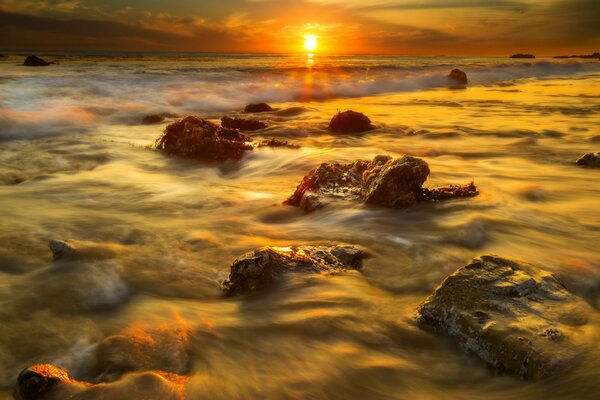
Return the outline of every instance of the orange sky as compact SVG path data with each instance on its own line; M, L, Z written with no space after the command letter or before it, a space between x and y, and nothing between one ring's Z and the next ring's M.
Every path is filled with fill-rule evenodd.
M600 50L600 0L423 0L417 1L395 0L162 0L0 0L0 50L20 49L243 52L283 53L303 51L303 35L312 34L319 36L319 52L341 54L476 55L505 55L517 52L531 52L542 55L586 53Z

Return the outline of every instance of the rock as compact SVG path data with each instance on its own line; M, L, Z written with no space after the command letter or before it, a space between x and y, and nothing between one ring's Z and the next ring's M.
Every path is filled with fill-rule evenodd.
M246 151L252 151L252 147L249 143L252 139L236 130L219 127L211 122L194 116L188 116L172 123L167 126L162 136L158 138L155 144L156 148L173 155L205 161L223 161L229 159L239 160Z
M455 82L465 85L468 83L468 79L466 73L463 71L459 69L454 69L447 75L447 79L448 78Z
M598 153L589 153L585 154L576 160L576 164L583 167L592 168L600 168L600 152L596 152Z
M334 246L262 247L238 257L231 266L229 278L223 282L223 289L229 294L236 294L251 291L269 284L285 273L298 272L329 274L340 273L349 270L357 270L361 268L361 263L366 253L354 246L335 245Z
M535 56L531 54L526 54L518 53L510 56L509 58L514 59L533 59L537 58Z
M133 371L158 370L178 374L183 374L189 371L190 363L189 355L190 345L190 330L182 324L164 325L156 327L138 326L130 327L115 335L107 337L97 347L95 351L96 369L104 376L119 376L124 373Z
M413 206L420 202L444 200L454 198L477 196L478 192L474 184L428 189L422 187L430 172L427 163L420 159L408 156L398 159L380 155L376 157L372 161L358 160L353 163L342 164L334 163L324 163L305 176L292 195L283 203L299 207L308 213L326 205L327 200L347 200L395 208L404 208Z
M483 256L456 271L444 280L417 310L417 322L422 328L453 337L463 349L476 354L484 361L502 371L533 379L546 377L565 370L574 364L584 353L585 326L590 308L583 300L569 292L558 278L551 273L529 264L515 262L494 256Z
M94 384L76 380L65 370L51 364L35 364L25 369L19 374L13 396L17 400L36 400L40 399L49 400L80 399L100 400L105 399L125 399L134 397L149 400L185 400L184 385L190 380L186 377L160 371L155 371L130 374L115 382Z
M221 120L221 125L226 128L250 131L264 129L268 126L266 124L255 119L229 118L231 117L224 116Z
M573 58L592 59L600 59L600 53L596 52L595 53L587 55L576 55L566 56L568 55L555 56L552 58L557 59L566 59Z
M330 120L329 129L334 131L344 133L358 133L371 130L376 128L371 124L371 120L365 115L361 113L350 110L343 112L339 112Z
M54 239L49 242L49 247L53 255L53 260L57 261L61 259L74 258L77 254L77 250L69 243L65 241L57 240Z
M244 111L247 113L256 113L273 111L274 110L271 106L266 103L257 103L253 104L250 104L246 106Z
M141 123L145 125L157 124L162 122L165 120L165 116L158 114L151 114L143 117Z
M284 141L274 138L272 138L267 140L263 140L258 143L258 147L285 147L294 149L298 149L302 146L286 141Z
M26 57L26 58L23 65L28 66L48 66L52 64L44 60L34 55Z

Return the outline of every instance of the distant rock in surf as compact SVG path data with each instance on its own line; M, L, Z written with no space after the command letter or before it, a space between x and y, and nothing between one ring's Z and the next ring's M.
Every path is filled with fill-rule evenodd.
M237 129L243 131L252 131L264 129L268 126L264 123L255 119L232 118L225 116L221 118L221 126L232 129Z
M286 247L262 247L238 257L231 266L229 278L223 282L223 289L229 294L238 294L251 291L270 284L283 274L294 272L307 273L334 274L350 270L357 270L361 268L362 260L365 256L365 252L355 246L341 245L334 246L308 246Z
M555 56L552 58L557 59L567 59L572 58L591 59L600 59L600 53L596 52L595 53L587 55L572 55L568 56L564 55L560 56Z
M459 69L453 69L447 76L447 78L451 79L451 80L460 84L466 85L468 83L468 79L466 73L463 71Z
M14 392L14 398L18 400L34 400L38 399L53 400L62 400L68 398L91 399L125 399L132 398L132 393L137 398L142 398L148 400L183 400L183 385L189 381L188 377L161 371L152 371L129 374L114 382L104 382L96 384L75 380L67 370L51 364L34 364L21 372L17 378L17 382Z
M350 110L343 112L339 112L330 120L329 129L334 131L344 133L358 133L371 130L376 128L371 124L371 120L364 114Z
M237 160L241 158L246 151L251 151L253 147L248 142L253 140L235 129L223 128L209 121L193 116L188 116L167 125L162 136L156 140L155 147L172 155L204 161L222 161L230 159Z
M52 64L34 55L31 56L28 56L24 61L23 65L26 66L31 66L35 67L40 66L48 66Z
M526 54L518 53L510 56L509 58L514 59L533 59L537 58L535 56L531 54Z
M266 103L257 103L253 104L250 104L245 107L244 111L247 113L256 113L273 111L274 110L271 106Z
M576 160L576 164L583 167L590 168L600 168L600 152L596 152L598 153L589 153L585 154Z
M592 308L580 298L570 293L559 279L551 273L530 264L519 263L494 256L484 256L473 260L470 264L459 269L444 280L417 310L417 322L422 328L453 337L465 351L476 354L484 361L500 370L532 379L543 378L563 371L574 365L585 353L585 346L589 346L589 334L585 327Z
M166 118L162 115L158 114L151 114L143 117L141 124L147 125L156 124L163 122Z
M267 140L263 140L259 142L257 147L284 147L294 149L299 149L301 146L297 144L292 143L288 141L285 141L274 138L272 138Z
M413 206L420 202L437 201L455 198L470 197L476 196L478 192L474 184L462 185L454 185L431 189L421 187L430 173L427 163L421 159L408 156L398 159L379 155L371 161L365 160L358 160L353 163L342 164L334 163L324 163L306 175L296 189L294 194L283 203L301 208L306 212L311 212L326 205L326 201L341 200L347 200L394 208L405 208Z

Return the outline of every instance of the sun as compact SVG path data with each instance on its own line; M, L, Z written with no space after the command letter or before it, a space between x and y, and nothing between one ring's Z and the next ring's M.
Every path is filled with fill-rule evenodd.
M307 51L312 52L316 50L318 45L317 41L317 37L314 35L305 35L304 38L304 49Z

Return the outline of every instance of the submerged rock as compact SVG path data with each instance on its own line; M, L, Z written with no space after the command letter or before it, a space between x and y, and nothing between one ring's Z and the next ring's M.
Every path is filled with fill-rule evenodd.
M56 261L63 259L72 258L77 255L77 251L72 244L65 241L53 239L49 242L49 247L53 255L53 260Z
M308 246L286 247L262 247L238 257L231 266L229 278L223 282L223 289L230 294L235 294L254 290L273 282L277 277L290 272L299 272L333 274L349 270L356 270L361 268L361 263L366 253L354 246L335 245L337 246Z
M165 116L160 114L152 114L144 116L141 122L142 124L147 125L157 124L162 122L165 120Z
M371 130L376 128L371 124L371 120L364 114L350 110L343 112L339 112L330 120L329 129L334 131L344 133L358 133Z
M581 299L569 292L558 278L551 273L529 264L519 263L494 256L482 256L447 277L417 310L417 322L421 327L456 338L462 348L477 355L484 361L500 370L533 379L546 377L569 368L583 355L584 329L590 307Z
M107 337L97 347L95 351L96 368L103 377L110 376L119 376L124 373L133 371L158 370L179 374L185 374L189 369L190 330L182 324L172 325L164 325L156 327L136 326L130 327L115 335Z
M589 153L585 154L576 160L576 164L583 167L592 168L600 168L600 152L596 152L598 153Z
M94 384L86 382L75 380L68 371L51 364L35 364L25 369L19 374L13 396L17 400L36 400L40 399L49 400L80 399L100 400L107 399L141 398L149 400L185 400L183 385L190 379L186 377L161 371L155 371L130 374L115 382Z
M256 113L273 111L274 110L271 106L266 103L257 103L253 104L250 104L245 107L244 111L247 113Z
M447 75L447 79L448 78L455 82L465 85L468 83L468 79L466 73L463 71L459 69L454 69Z
M509 58L514 59L533 59L537 58L535 56L531 54L526 54L518 53L510 56Z
M28 56L24 61L23 65L26 66L48 66L52 64L34 55L31 56Z
M226 128L251 131L263 129L268 126L264 123L255 119L232 118L225 116L221 120L221 125Z
M246 151L251 151L252 147L249 143L252 139L236 130L223 128L209 121L193 116L189 116L168 124L162 136L158 138L155 144L156 148L177 156L205 161L223 161L229 159L239 160Z
M258 143L258 147L285 147L294 149L298 149L302 146L286 141L281 140L274 138L272 138L267 140L263 140Z
M348 200L396 208L404 208L412 206L424 201L435 201L455 198L476 196L478 193L474 183L462 186L449 186L435 189L427 189L422 187L430 171L428 165L424 160L408 156L398 159L380 155L376 157L372 161L358 160L353 163L342 164L334 163L324 163L305 176L292 195L284 204L291 205L299 207L307 212L311 212L325 205L326 201L335 199Z

